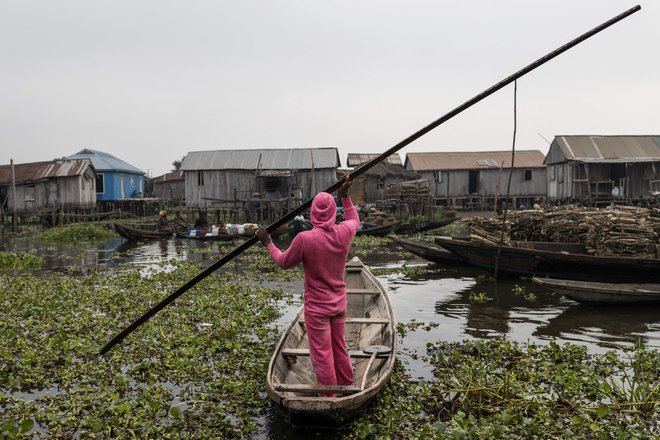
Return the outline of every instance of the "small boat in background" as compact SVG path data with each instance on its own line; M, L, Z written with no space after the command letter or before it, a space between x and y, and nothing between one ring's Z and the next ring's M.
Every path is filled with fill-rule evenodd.
M290 325L281 338L269 363L266 384L267 393L278 409L294 424L306 424L341 425L358 415L387 383L393 371L396 352L396 322L391 304L384 288L363 263L356 257L347 263L345 277L348 300L345 336L354 373L354 386L329 386L316 384L315 377L309 357L309 343L305 329L304 315L302 306ZM337 397L318 397L317 393L336 393Z
M379 236L384 237L390 233L398 226L403 222L398 221L390 224L383 225L379 225L368 223L361 222L356 233L357 236L369 235L370 236Z
M434 263L448 263L455 264L464 262L464 259L449 251L435 244L404 239L393 235L389 235L387 237L399 245L404 249L417 256Z
M660 284L652 284L634 283L624 284L612 283L590 282L570 280L547 278L533 277L532 281L555 292L581 303L624 304L660 303Z
M399 226L395 228L393 232L397 234L407 234L423 232L431 230L440 228L448 225L454 222L460 218L458 217L448 217L443 219L435 221L407 222L402 222Z
M134 225L115 223L113 225L114 230L121 236L130 241L149 240L167 238L171 237L174 233L174 228L161 230L158 225L154 224Z

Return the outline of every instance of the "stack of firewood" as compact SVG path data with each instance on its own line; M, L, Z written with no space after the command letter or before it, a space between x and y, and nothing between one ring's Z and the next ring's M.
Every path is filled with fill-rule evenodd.
M648 221L649 210L644 208L626 207L602 210L602 214L587 234L586 243L588 252L598 255L631 255L655 257L655 245L658 241L658 234L650 225L652 221Z
M544 212L538 208L534 210L515 211L511 215L510 236L512 240L533 241L544 241L543 233L543 229L545 222Z
M428 200L431 196L428 180L424 179L417 180L396 184L389 185L385 188L384 199L393 199L408 202L419 202Z
M510 230L511 222L507 220L503 226L502 220L490 217L473 217L465 220L469 234L470 240L483 242L491 244L499 244L510 245ZM504 226L504 233L502 237L502 229Z
M570 206L557 207L545 211L543 228L542 233L543 241L554 242L577 243L585 243L587 235L593 225L601 215L600 210L593 208L586 208Z

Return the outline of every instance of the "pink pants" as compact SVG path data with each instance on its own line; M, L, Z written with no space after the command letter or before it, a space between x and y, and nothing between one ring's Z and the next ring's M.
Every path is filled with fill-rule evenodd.
M305 310L304 313L307 333L310 345L310 359L319 384L328 385L353 385L353 374L349 356L346 347L344 332L346 319L345 314L330 317ZM334 397L336 394L320 394L324 397Z

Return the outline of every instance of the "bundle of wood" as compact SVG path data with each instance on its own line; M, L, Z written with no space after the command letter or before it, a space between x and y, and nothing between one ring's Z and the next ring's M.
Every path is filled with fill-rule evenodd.
M385 190L384 197L387 199L394 199L407 202L428 200L431 196L431 193L429 183L427 179L420 179L416 180L404 182L398 184L388 185Z
M586 239L587 251L597 255L631 255L651 257L655 257L656 253L655 246L658 240L658 234L649 225L647 221L649 210L644 208L628 207L619 207L615 209L606 209L601 211L601 215L595 222L588 232Z
M379 226L391 224L396 222L396 218L391 214L378 210L374 208L370 208L366 216L362 213L360 214L361 222L366 223L374 224Z
M647 226L655 232L660 237L660 209L656 208L648 210L648 214L646 218L646 222Z
M511 222L507 219L503 226L502 220L490 217L473 217L465 220L469 235L470 240L485 242L491 244L499 244L510 245L511 240L510 233ZM504 233L502 237L502 229L504 226Z
M547 209L544 214L544 222L541 235L544 241L553 242L578 243L585 243L587 234L589 230L601 213L598 209L578 207L570 205Z
M543 233L543 229L545 222L544 212L538 208L533 210L514 211L511 215L510 236L512 240L533 241L544 241Z

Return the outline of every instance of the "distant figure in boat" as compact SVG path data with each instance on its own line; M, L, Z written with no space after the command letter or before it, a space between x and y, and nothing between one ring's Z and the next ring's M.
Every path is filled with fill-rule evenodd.
M194 226L196 229L200 228L204 228L208 227L208 223L204 214L200 212L199 215L198 219L195 222Z
M168 224L168 220L167 218L168 214L166 210L161 210L159 214L160 215L158 223L159 230L166 230L169 228Z
M304 313L306 329L310 345L310 359L319 385L353 385L353 374L345 340L345 326L347 301L344 274L349 249L359 224L359 216L348 194L351 183L348 176L338 192L342 200L345 221L335 225L337 209L335 200L330 194L323 192L317 194L313 201L311 209L311 221L313 229L301 232L293 239L289 248L283 252L273 244L270 235L262 226L256 232L259 239L269 252L271 257L280 268L287 269L302 263L304 272ZM335 397L335 394L322 394L321 397Z
M184 229L188 226L186 221L181 215L180 211L175 211L175 216L173 220L174 226L178 229Z

